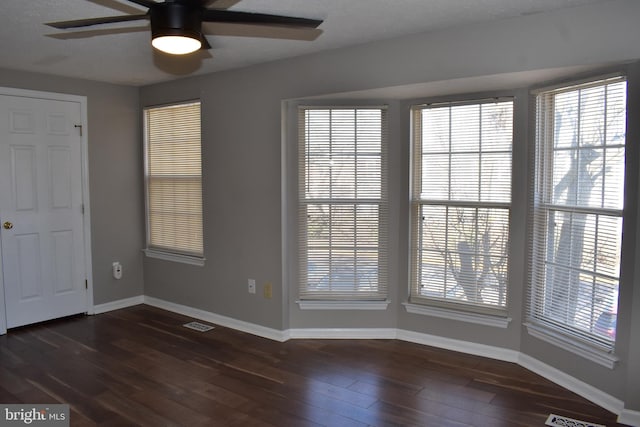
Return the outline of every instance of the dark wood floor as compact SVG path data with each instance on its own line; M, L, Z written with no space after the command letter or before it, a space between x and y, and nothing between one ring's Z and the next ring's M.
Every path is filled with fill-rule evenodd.
M138 306L97 316L71 318L13 330L0 338L0 403L70 403L72 426L104 425L195 426L470 426L543 426L549 412L609 426L617 426L614 415L516 365L394 340L296 340L280 343L219 327L205 333L188 330L180 325L192 319L146 306Z

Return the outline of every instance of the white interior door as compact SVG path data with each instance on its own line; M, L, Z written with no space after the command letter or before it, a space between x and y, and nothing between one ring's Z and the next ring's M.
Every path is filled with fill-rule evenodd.
M81 128L75 126L82 124L81 107L79 102L0 95L0 242L7 328L15 327L79 313L86 312L88 307L84 256Z

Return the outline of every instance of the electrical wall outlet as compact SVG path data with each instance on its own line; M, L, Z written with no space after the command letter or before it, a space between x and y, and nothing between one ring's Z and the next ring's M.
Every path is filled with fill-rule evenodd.
M120 262L116 261L112 263L112 274L114 278L118 280L122 279L123 274L123 270L122 265Z
M270 282L266 282L263 289L264 297L264 298L269 299L273 298L272 297L272 293L273 289L272 290L272 285Z
M255 294L256 292L256 283L255 279L248 279L248 292L251 294Z

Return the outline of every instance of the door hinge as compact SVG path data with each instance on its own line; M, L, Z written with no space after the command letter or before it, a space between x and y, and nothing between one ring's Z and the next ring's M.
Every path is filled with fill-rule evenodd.
M80 135L81 136L82 136L83 126L81 125L74 125L74 127L79 129Z
M89 280L85 279L85 289L88 289L88 281Z
M83 203L81 206L81 212L83 216L85 213L85 207Z

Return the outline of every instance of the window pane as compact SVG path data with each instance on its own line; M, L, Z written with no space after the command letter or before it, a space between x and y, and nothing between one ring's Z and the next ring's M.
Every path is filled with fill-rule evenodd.
M550 223L555 225L549 228L552 244L547 254L547 258L544 314L548 319L561 322L570 326L588 330L595 316L612 307L617 293L617 277L619 273L619 256L620 234L623 219L604 216L571 213L550 212ZM590 313L588 319L584 318L584 313ZM607 282L607 286L595 285Z
M330 207L331 246L336 247L345 248L343 247L353 248L356 246L355 237L355 228L356 224L355 217L355 207L352 205L335 205Z
M612 277L619 277L620 271L620 261L622 237L622 218L618 217L599 216L597 224L597 233L596 238L597 246L594 254L595 272Z
M508 209L488 209L435 206L423 206L421 210L421 242L419 255L420 285L420 295L480 304L502 306L506 303L507 263L509 214Z
M605 87L600 86L590 88L579 91L580 101L580 106L579 119L580 123L579 130L579 142L580 146L600 146L604 144L605 128Z
M356 181L356 158L352 155L334 155L330 162L330 183L328 186L331 198L347 198L351 199L355 197Z
M606 103L606 122L607 126L606 139L606 145L625 145L626 121L626 85L608 85L606 92L607 96Z
M554 129L555 134L553 140L553 146L558 149L572 147L577 147L578 143L578 118L577 114L579 106L579 91L572 91L570 92L560 93L555 96L554 111Z
M330 111L326 110L310 110L306 116L305 131L306 152L308 157L317 154L330 155L330 134L331 130Z
M362 109L360 110L356 110L357 124L357 150L359 154L369 154L380 155L382 148L382 120L381 111L377 109Z
M330 223L331 219L330 212L330 205L322 204L306 204L307 221L306 226L307 232L306 236L308 247L327 247L330 245L331 231Z
M604 166L603 199L603 208L622 210L624 205L624 188L625 152L625 148L609 148L604 151Z
M480 164L481 176L480 199L483 202L496 202L509 203L511 198L511 174L512 166L510 153L488 153L482 155Z
M576 154L578 158L577 167L577 174L578 178L577 183L577 205L582 206L594 207L598 208L602 206L603 202L602 185L602 177L604 170L604 153L602 149L592 149L588 148L579 150Z
M444 107L435 107L423 110L420 117L422 130L417 147L421 147L420 199L428 200L446 200L496 202L509 203L511 196L511 158L513 105L509 102Z
M421 199L445 200L449 199L449 173L450 169L449 165L450 157L448 154L431 154L422 156L422 166L421 185L422 191L420 195Z
M553 190L551 203L563 205L576 205L577 200L577 169L574 165L573 157L576 151L566 150L562 150L553 152Z
M466 106L459 106L451 108L450 112L451 116L451 152L478 152L480 148L480 105L468 105Z
M327 154L320 154L310 153L307 155L306 180L306 198L329 198L331 195L331 189L330 185L331 179L331 157Z
M377 248L380 235L379 230L379 205L366 205L362 204L355 206L355 222L357 226L355 231L356 235L356 245L361 248L366 249L373 249Z
M511 152L513 135L513 107L511 102L499 102L501 103L482 104L482 123L481 121L482 130L481 141L482 151L496 151Z
M357 195L357 198L362 199L376 199L381 197L382 185L381 168L381 159L379 155L366 156L362 155L358 157L356 166L357 170L355 179Z
M479 154L452 154L451 159L450 173L451 175L451 200L470 201L479 201L479 183L480 181Z
M596 226L597 216L568 212L551 212L550 217L549 238L553 245L548 252L548 261L560 265L567 266L576 270L584 269L585 270L593 271L594 267L595 243ZM566 279L560 279L561 282Z
M355 137L355 110L333 110L331 113L331 151L338 155L351 154L352 156L355 151L356 138Z
M450 109L442 108L424 110L422 116L422 126L423 132L421 136L422 140L422 149L424 153L447 153L450 149L450 127L449 123L450 117Z
M419 216L421 225L418 248L418 267L419 295L424 296L438 298L446 298L447 292L447 229L446 225L447 219L447 206L421 206Z
M200 179L187 179L155 178L151 177L148 181L148 191L151 196L148 205L149 227L149 238L153 246L167 249L171 249L186 252L194 252L194 242L201 242L202 219L200 195L202 191Z

